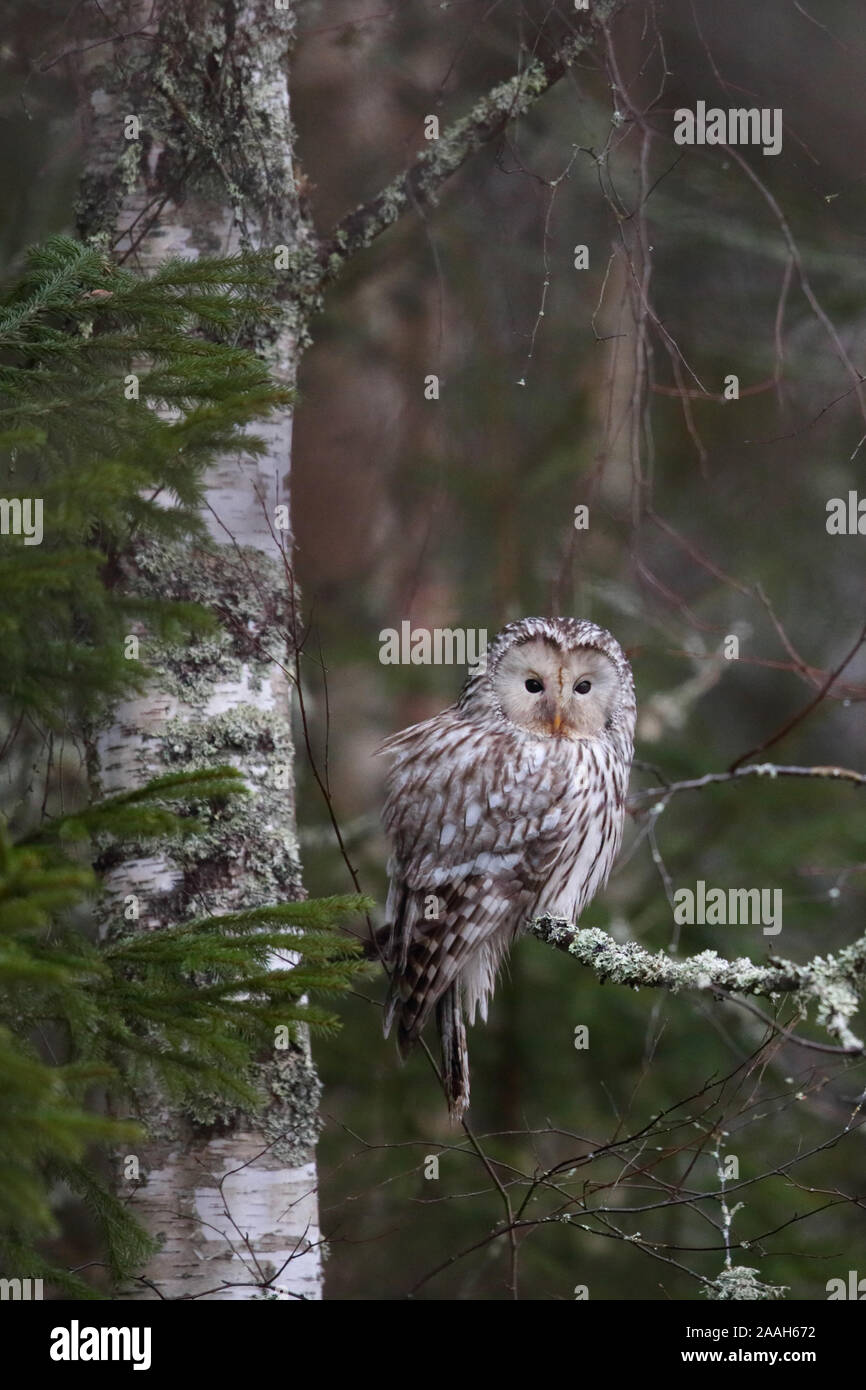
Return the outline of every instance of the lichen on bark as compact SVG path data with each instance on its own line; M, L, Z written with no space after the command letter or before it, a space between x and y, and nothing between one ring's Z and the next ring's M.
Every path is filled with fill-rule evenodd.
M91 763L97 795L126 791L164 773L233 764L243 775L248 795L188 807L203 822L195 832L105 853L104 931L116 933L122 920L119 899L133 892L142 902L135 930L152 931L192 917L302 897L294 814L288 668L296 595L291 592L290 533L275 531L275 507L286 504L293 418L288 407L255 429L265 448L216 459L204 479L203 537L171 545L140 536L120 567L131 596L202 604L214 618L210 628L178 642L135 623L150 685L118 707L110 726L96 732ZM95 10L88 6L81 62L87 156L78 209L79 227L147 274L169 256L187 258L287 246L292 268L273 277L277 313L251 327L248 341L280 383L291 390L317 298L316 240L298 192L286 69L295 26L294 7L278 10L270 0L223 0L205 7L192 0L106 0ZM245 1115L206 1097L184 1112L156 1093L138 1096L151 1137L140 1158L145 1181L134 1196L134 1209L151 1232L166 1231L168 1239L146 1274L164 1297L184 1297L219 1284L243 1289L224 1297L255 1296L262 1281L237 1248L237 1230L244 1230L261 1268L284 1269L277 1296L318 1296L320 1283L313 1153L318 1084L302 1028L289 1052L256 1064L261 1103ZM151 1296L132 1284L129 1296Z

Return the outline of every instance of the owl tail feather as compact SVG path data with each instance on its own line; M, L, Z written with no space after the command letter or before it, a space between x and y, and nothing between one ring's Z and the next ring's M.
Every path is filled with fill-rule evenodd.
M458 984L452 984L438 1001L436 1008L438 1030L440 1034L444 1082L450 1116L453 1122L459 1122L468 1106L470 1097L470 1078L465 1026Z
M459 984L453 983L436 1003L437 1028L440 1036L444 1086L451 1120L458 1123L469 1105L470 1091L470 1080L467 1041ZM383 1023L384 1036L388 1037L396 1020L397 1024L397 1048L401 1060L405 1060L417 1042L426 1016L426 1009L420 1017L416 1012L407 1026L405 1002L393 982L386 1002Z

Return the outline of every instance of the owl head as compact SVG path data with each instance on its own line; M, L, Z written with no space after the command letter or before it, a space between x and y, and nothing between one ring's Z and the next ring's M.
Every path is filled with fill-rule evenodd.
M540 738L581 740L625 737L631 744L635 715L635 697L631 668L619 644L609 632L588 621L569 618L527 618L505 626L487 650L485 667L467 681L459 702L463 711L492 713L510 725Z

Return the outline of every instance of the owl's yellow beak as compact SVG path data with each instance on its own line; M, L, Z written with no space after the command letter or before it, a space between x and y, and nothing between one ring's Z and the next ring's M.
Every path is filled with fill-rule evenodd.
M560 731L562 723L562 718L560 710L557 708L553 716L552 725L552 730L553 734L558 734Z

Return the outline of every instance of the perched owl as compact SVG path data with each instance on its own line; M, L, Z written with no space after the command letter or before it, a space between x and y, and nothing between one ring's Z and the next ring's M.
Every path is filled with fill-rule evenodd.
M565 618L528 618L506 625L487 650L485 662L467 678L456 705L387 739L380 751L392 756L383 821L393 846L385 921L376 938L391 983L385 1018L386 1037L396 1017L400 1054L405 1055L435 1008L450 1112L458 1120L469 1103L469 1075L464 1016L474 1023L476 1008L485 1020L500 964L515 938L531 918L544 913L573 922L606 881L621 841L636 714L632 670L612 634L588 621Z

